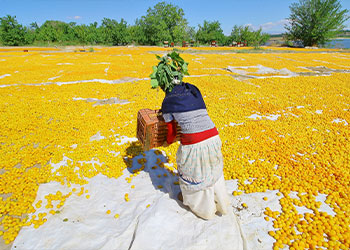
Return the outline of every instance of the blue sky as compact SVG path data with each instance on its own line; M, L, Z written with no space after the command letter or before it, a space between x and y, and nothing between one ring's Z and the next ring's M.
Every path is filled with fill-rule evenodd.
M0 17L7 15L16 16L18 22L24 25L28 25L33 22L37 22L40 26L47 20L58 20L66 22L73 22L88 24L96 21L100 24L103 17L114 19L118 21L122 18L126 20L128 24L134 24L135 20L146 14L148 8L152 7L160 1L150 0L0 0ZM177 1L164 1L178 6L184 10L186 18L190 25L197 28L204 20L213 21L219 21L223 30L226 35L229 35L234 25L251 25L254 30L260 27L266 32L271 34L283 32L285 20L290 14L289 6L294 2L298 2L298 0L222 0L218 1L200 0L179 0ZM343 8L350 10L350 0L340 0ZM350 29L350 21L348 20L345 25Z

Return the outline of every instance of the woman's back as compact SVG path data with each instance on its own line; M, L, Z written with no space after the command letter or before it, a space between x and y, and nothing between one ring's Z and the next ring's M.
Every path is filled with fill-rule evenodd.
M163 116L166 123L176 120L181 128L182 135L181 142L183 145L187 145L197 143L216 135L218 135L215 125L209 116L202 96L198 88L191 84L182 82L181 84L175 86L171 92L167 92L162 105Z
M210 118L208 114L206 109L199 109L197 110L184 112L168 113L163 114L163 116L166 122L171 122L174 118L178 123L181 128L182 133L185 134L197 133L205 131L211 129L215 127L215 125Z

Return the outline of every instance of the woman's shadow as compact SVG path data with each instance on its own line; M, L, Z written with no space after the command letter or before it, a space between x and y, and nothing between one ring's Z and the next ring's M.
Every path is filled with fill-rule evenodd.
M150 177L152 184L156 190L158 190L169 195L170 198L176 200L181 207L187 208L177 197L180 191L179 180L177 173L177 170L173 171L168 170L165 166L172 166L168 162L168 158L165 153L157 149L152 149L148 151L144 151L140 143L138 142L132 142L126 149L126 155L123 156L124 161L127 166L128 171L132 174L140 171L144 171L148 173Z

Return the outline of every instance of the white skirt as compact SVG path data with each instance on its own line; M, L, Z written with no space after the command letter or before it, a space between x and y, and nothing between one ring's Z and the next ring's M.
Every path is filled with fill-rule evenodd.
M223 175L219 179L214 185L203 190L197 191L190 191L182 190L183 200L184 205L186 205L198 216L202 218L207 220L212 219L217 211L224 215L227 214L229 206L229 201L225 185L225 181Z
M183 203L188 206L198 216L204 219L211 219L215 214L218 211L223 214L227 213L229 202L225 185L225 181L223 175L223 158L221 150L222 143L219 135L217 135L198 143L189 145L180 145L180 146L177 152L177 166L179 174L179 182L183 197Z

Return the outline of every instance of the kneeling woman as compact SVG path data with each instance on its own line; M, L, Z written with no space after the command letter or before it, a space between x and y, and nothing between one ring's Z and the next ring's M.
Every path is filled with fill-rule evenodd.
M197 87L189 83L179 82L174 84L172 91L165 91L166 95L163 101L162 106L163 116L168 128L167 144L171 144L176 136L176 127L175 120L180 125L182 133L181 140L181 144L178 149L176 157L181 191L182 191L183 203L189 207L198 216L204 219L211 219L217 211L223 214L227 214L228 204L228 200L223 173L223 158L221 150L222 143L216 128L209 116L203 99L201 93Z

